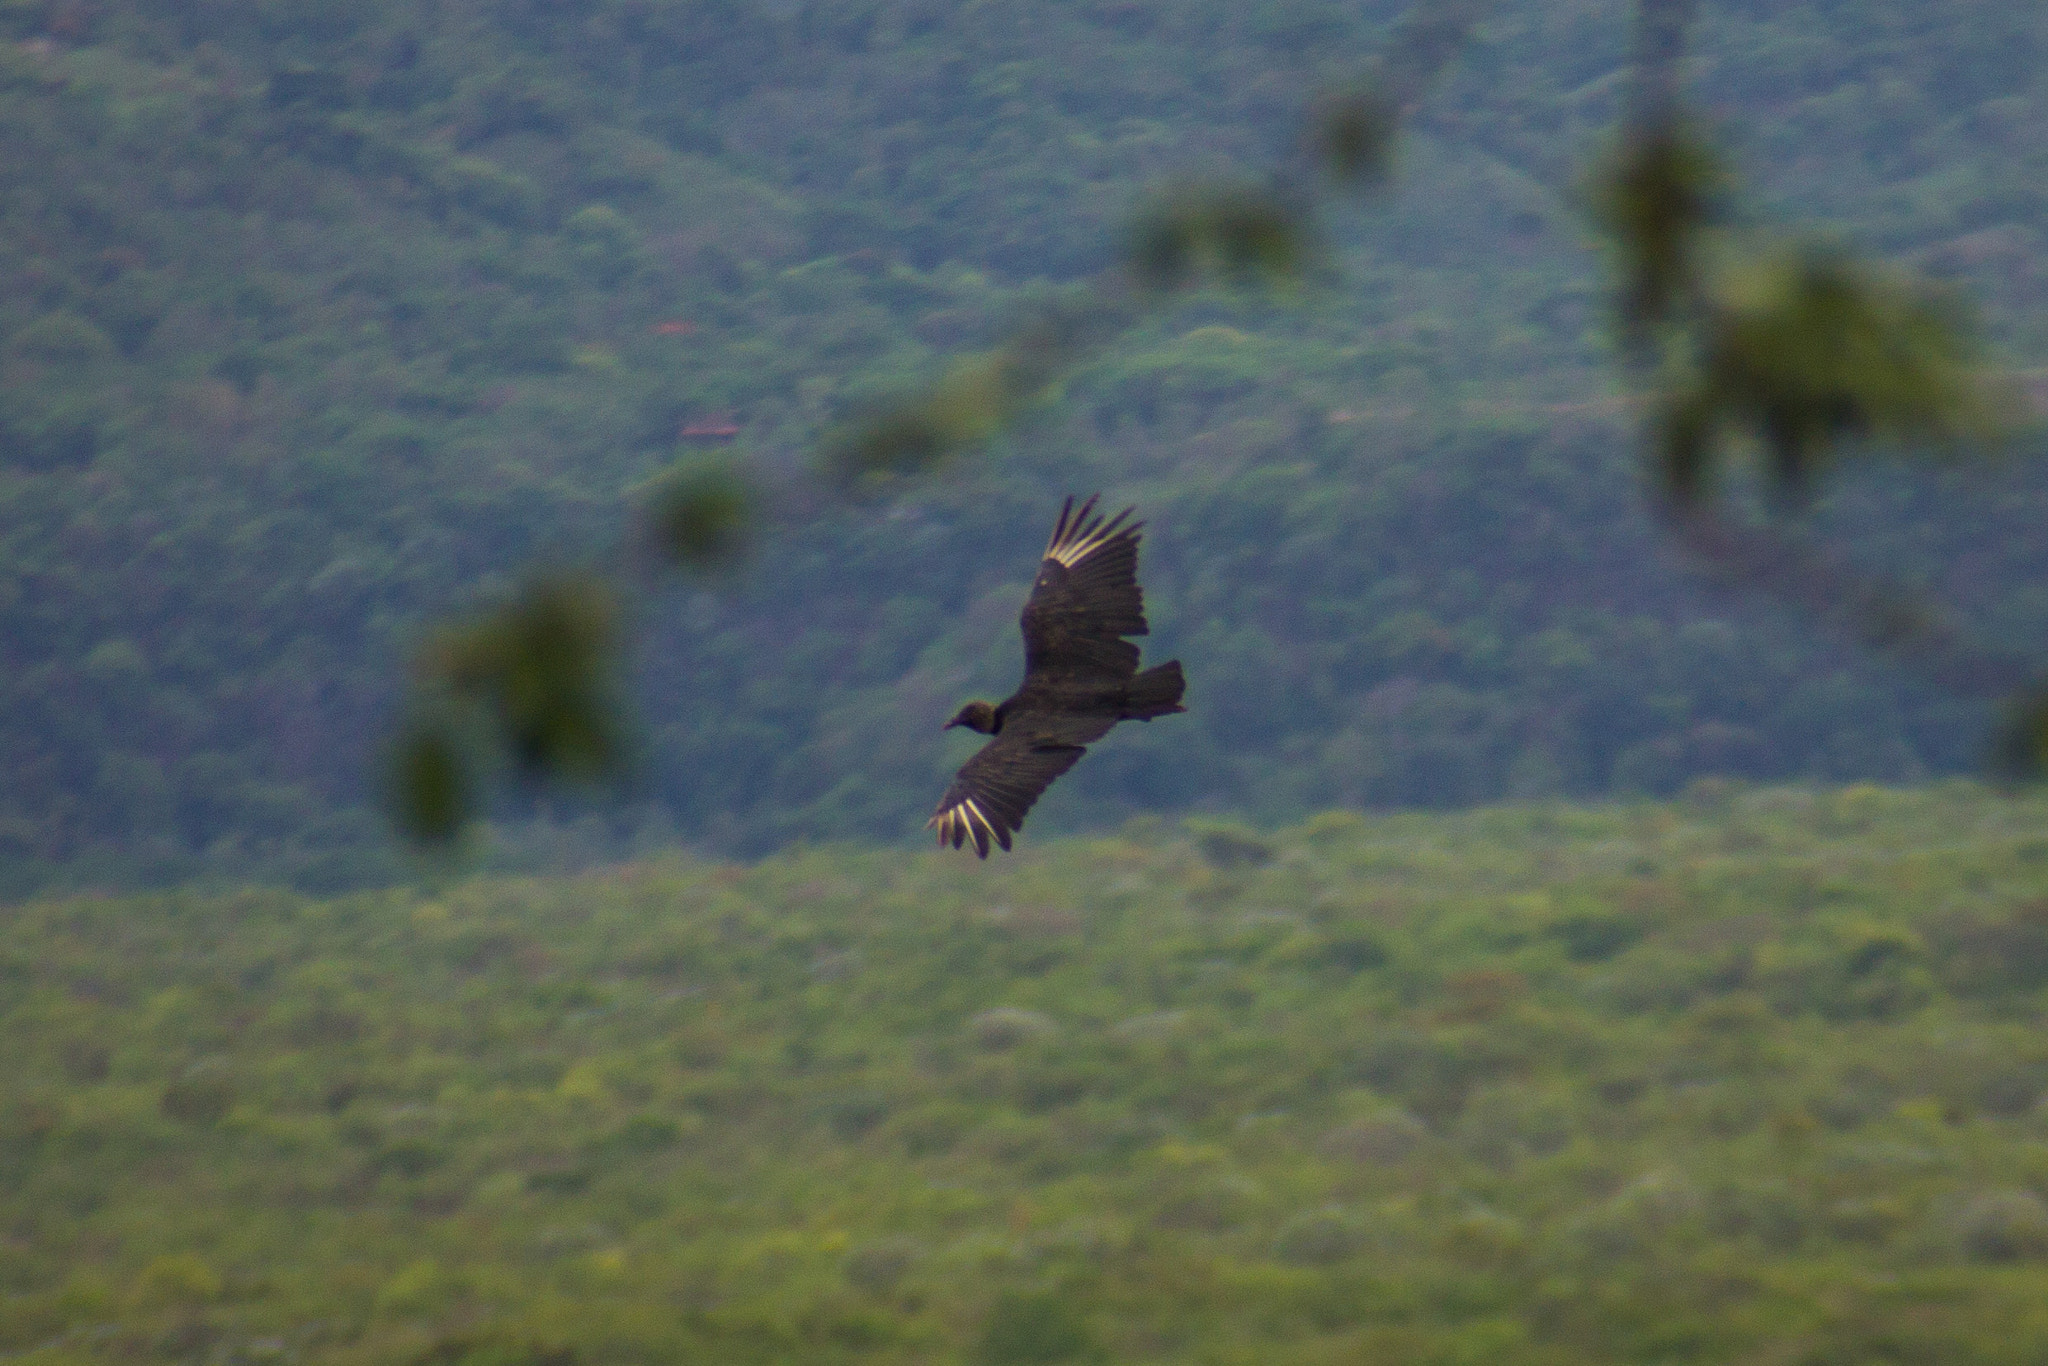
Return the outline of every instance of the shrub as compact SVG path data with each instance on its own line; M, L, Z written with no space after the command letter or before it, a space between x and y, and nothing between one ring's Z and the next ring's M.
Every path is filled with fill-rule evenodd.
M913 1267L921 1253L919 1245L910 1239L890 1238L863 1245L849 1252L842 1266L842 1275L855 1288L874 1295L891 1293Z
M47 314L17 331L10 340L8 349L23 358L52 365L83 366L111 357L116 349L103 331L78 314L60 311Z
M1326 1266L1345 1260L1360 1250L1364 1242L1361 1229L1340 1207L1331 1206L1298 1214L1283 1224L1274 1241L1273 1254L1276 1260L1292 1266Z
M196 1304L213 1300L221 1294L222 1283L218 1274L197 1254L187 1252L156 1257L144 1269L136 1282L135 1299L143 1305Z
M1395 1109L1349 1122L1328 1132L1319 1145L1321 1152L1330 1157L1370 1164L1397 1163L1411 1156L1429 1137L1428 1127L1408 1111Z
M160 1097L159 1108L165 1116L184 1123L203 1126L217 1124L232 1108L237 1098L235 1089L230 1079L217 1075L206 1074L181 1079L167 1086Z
M997 1297L982 1327L977 1357L986 1366L1047 1366L1091 1357L1092 1340L1085 1320L1068 1294L1055 1290L1029 1292L1008 1290Z
M2027 1190L2003 1189L1984 1192L1967 1201L1956 1217L1956 1231L1963 1253L1972 1260L1984 1262L2007 1262L2048 1258L2048 1203Z
M992 1051L1008 1050L1029 1041L1050 1036L1058 1028L1049 1017L1036 1011L1012 1007L999 1007L979 1013L968 1022L968 1034L979 1047Z

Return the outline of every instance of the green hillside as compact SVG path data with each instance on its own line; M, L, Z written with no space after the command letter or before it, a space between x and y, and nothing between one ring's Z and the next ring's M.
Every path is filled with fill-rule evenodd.
M1038 841L996 872L960 855L825 847L748 866L673 858L573 880L482 880L324 901L266 892L33 902L0 925L0 1351L23 1363L146 1361L553 1363L860 1361L1313 1363L2038 1362L2048 1348L2048 1047L2038 1026L2048 982L2048 860L2043 808L1955 784L1930 791L1749 789L1703 782L1677 804L1499 807L1462 815L1322 816L1280 832L1142 820L1103 840Z
M1262 170L1287 146L1306 96L1376 50L1395 4L740 2L8 0L0 32L0 890L253 874L330 888L399 873L371 807L370 766L423 621L507 590L528 564L611 553L650 477L697 448L685 429L730 426L778 501L752 569L643 603L648 646L632 680L645 738L631 805L568 843L604 849L635 830L751 855L796 839L912 832L955 753L935 729L970 689L1002 690L1016 667L1010 621L1058 496L1100 488L1143 505L1156 647L1186 659L1194 711L1102 752L1049 798L1035 829L1085 828L1143 808L1211 807L1291 818L1328 803L1445 806L1518 794L1669 791L1698 773L1900 779L1973 767L1987 722L1781 623L1696 598L1640 513L1577 186L1615 111L1624 33L1611 6L1506 4L1412 125L1394 197L1331 225L1340 284L1298 302L1194 299L1087 368L1035 426L982 463L875 508L825 502L801 473L828 425L995 334L1033 298L1114 258L1129 209L1166 177ZM1700 33L1699 81L1768 208L1968 286L2018 364L2044 357L2042 32L2031 4L1863 3L1712 7ZM2044 484L2012 467L1978 480L1850 487L1821 509L1870 557L1962 597L2012 639L2040 638Z

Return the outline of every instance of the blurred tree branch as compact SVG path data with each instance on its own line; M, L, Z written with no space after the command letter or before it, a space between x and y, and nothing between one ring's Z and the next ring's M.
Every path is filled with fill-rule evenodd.
M1680 545L1721 586L1769 597L1874 650L1899 658L1953 694L2012 700L2018 720L1998 746L1998 767L2013 777L2039 771L2048 757L2048 702L2029 657L1986 644L1927 596L1849 563L1804 539L1782 513L1805 508L1821 474L1882 444L1944 458L1991 448L2014 426L2014 399L1985 367L1972 320L1960 304L1917 282L1872 268L1830 244L1774 242L1728 229L1734 183L1680 99L1680 70L1694 0L1638 0L1629 109L1619 152L1595 185L1596 214L1617 262L1616 317L1625 356L1652 397L1643 450L1654 503ZM1778 517L1746 518L1726 495L1728 464L1743 451L1754 451Z
M1650 397L1642 457L1654 504L1676 540L1717 584L1777 600L1873 648L1906 660L1961 695L2018 699L2002 752L2012 773L2048 767L2048 693L2025 658L1983 644L1924 596L1855 567L1802 537L1791 522L1826 472L1881 443L1947 456L1994 445L2011 427L2013 406L1986 373L1970 320L1956 302L1823 243L1778 241L1732 229L1735 182L1682 97L1683 62L1696 0L1637 0L1619 149L1593 180L1593 210L1615 264L1615 326L1626 364ZM1270 288L1304 283L1322 259L1317 211L1335 196L1375 190L1389 179L1397 133L1489 7L1481 0L1418 0L1354 84L1312 98L1293 151L1264 180L1170 186L1136 214L1122 261L1035 311L992 350L958 361L937 383L848 423L823 441L822 474L844 493L930 472L1015 425L1074 369L1188 289L1206 281ZM618 633L616 572L535 580L519 597L437 638L421 653L414 717L393 762L393 808L403 829L424 840L452 840L472 813L485 774L505 765L526 781L614 779L623 753L606 680ZM648 497L645 539L664 563L702 572L739 555L766 507L760 492L737 465L699 463L673 471ZM1730 467L1748 452L1772 506L1761 516L1746 515L1731 494Z
M1122 264L1081 283L1027 317L996 349L958 362L933 386L848 424L823 442L822 474L841 492L860 492L927 472L1014 425L1071 371L1183 290L1213 275L1236 285L1274 285L1301 280L1318 257L1313 214L1326 186L1368 190L1385 180L1396 127L1463 44L1485 0L1422 0L1397 26L1386 50L1354 88L1313 102L1299 143L1301 164L1280 167L1266 184L1179 185L1137 214ZM400 830L424 845L449 845L475 815L489 774L508 767L524 783L614 781L623 771L623 745L609 683L627 572L616 569L536 578L518 596L434 637L419 654L407 721L388 763L388 805ZM767 507L760 491L736 464L696 464L673 470L646 498L643 538L662 563L694 573L711 570L741 554Z
M1181 292L1213 278L1236 287L1277 287L1302 282L1321 258L1315 212L1330 191L1370 191L1383 185L1390 171L1395 135L1489 7L1487 0L1420 0L1396 26L1385 49L1350 87L1312 99L1292 157L1263 181L1184 184L1168 187L1136 213L1121 264L1068 292L1059 305L1029 318L992 352L962 362L932 389L905 398L827 438L827 467L843 482L929 471L1010 426L1072 370Z

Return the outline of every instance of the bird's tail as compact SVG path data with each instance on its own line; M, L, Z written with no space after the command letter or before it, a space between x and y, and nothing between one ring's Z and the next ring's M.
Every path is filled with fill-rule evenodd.
M1132 678L1127 688L1124 717L1128 719L1149 720L1157 716L1184 711L1180 704L1185 685L1180 662L1175 660L1144 671Z

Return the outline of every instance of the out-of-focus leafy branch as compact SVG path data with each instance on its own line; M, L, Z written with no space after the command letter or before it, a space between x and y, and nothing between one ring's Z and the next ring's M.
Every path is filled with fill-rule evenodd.
M753 483L731 462L707 461L678 466L652 484L642 502L641 531L611 570L573 569L534 574L512 597L438 631L416 653L406 721L387 761L387 804L399 829L421 845L446 846L456 842L479 809L482 792L501 773L529 786L559 783L588 787L616 784L630 768L627 732L615 677L628 609L641 575L629 571L651 551L656 562L704 574L741 556L756 525L759 498Z
M445 629L420 653L417 711L395 761L395 805L406 827L427 838L450 839L458 832L473 800L477 776L473 771L480 733L491 737L500 756L524 778L555 776L588 782L614 774L623 762L615 699L610 694L608 674L617 634L617 600L607 584L592 576L566 574L533 579L513 600L467 623Z
M1397 26L1386 48L1354 85L1313 100L1293 156L1264 181L1184 184L1165 189L1137 214L1121 264L1069 292L1059 305L1028 319L1000 347L960 363L941 382L854 422L827 440L828 463L840 479L856 483L928 471L1008 428L1079 364L1184 290L1212 279L1238 286L1283 286L1302 282L1321 257L1315 211L1330 194L1377 188L1388 176L1398 126L1465 42L1485 0L1420 0Z
M1984 372L1966 315L1956 303L1825 243L1776 241L1733 227L1734 181L1680 98L1680 71L1694 0L1637 0L1629 100L1618 151L1595 181L1594 207L1615 259L1617 335L1650 402L1644 461L1660 514L1706 570L1729 586L1775 597L1881 649L1912 659L1941 684L1972 696L2020 698L2002 751L2013 773L2048 769L2048 695L2025 660L1979 643L1933 604L1804 540L1783 513L1801 507L1821 473L1881 442L1944 455L1989 446L2006 427L2010 410ZM1389 177L1398 129L1467 38L1486 0L1419 0L1357 83L1313 100L1294 153L1264 181L1173 186L1137 214L1122 262L1036 311L993 350L961 361L931 387L851 422L825 440L823 471L838 488L855 491L931 471L1015 425L1075 368L1188 287L1213 279L1236 285L1297 286L1320 260L1317 211L1332 198L1378 187ZM461 832L487 779L504 770L527 782L614 780L627 766L611 677L630 576L618 571L537 577L514 598L435 638L420 653L410 724L392 759L392 805L402 829L423 841L448 842ZM759 492L731 465L677 469L647 499L646 538L665 564L707 570L738 555L763 512ZM1750 452L1779 516L1743 516L1728 493L1732 465Z
M926 472L1014 425L1080 363L1186 288L1212 276L1243 286L1299 281L1317 258L1313 211L1326 190L1368 188L1385 179L1397 124L1465 40L1482 0L1421 0L1395 31L1387 50L1353 88L1325 96L1312 106L1294 163L1263 183L1175 186L1138 214L1122 264L1072 289L1022 322L998 348L959 362L932 387L846 425L826 439L823 472L836 487L851 491ZM418 652L405 725L388 761L389 805L401 830L424 845L447 845L461 836L490 780L506 772L525 784L615 782L629 766L612 676L635 576L618 568L537 575L513 597L439 633ZM736 558L762 517L761 492L732 465L705 465L673 471L646 499L643 538L663 564L696 573Z
M1695 128L1672 111L1653 124L1628 130L1622 152L1598 186L1597 212L1618 259L1617 316L1623 343L1654 392L1652 435L1658 489L1676 511L1694 511L1713 498L1723 467L1745 439L1763 455L1763 473L1779 494L1796 503L1827 464L1878 440L1950 453L1998 441L2009 414L1981 363L1969 320L1958 303L1902 278L1889 276L1826 244L1761 242L1721 226L1731 193L1729 176Z
M1938 684L1966 696L2017 700L2013 730L2000 744L2000 766L2014 775L2040 770L2048 756L2048 700L2028 659L1978 640L1932 601L1809 542L1785 514L1804 507L1819 477L1840 462L1885 446L1940 458L1989 449L2010 430L2014 405L1985 367L1970 319L1956 300L1855 259L1831 243L1777 241L1733 226L1733 180L1679 100L1679 66L1693 9L1692 0L1639 0L1631 102L1618 153L1596 184L1596 212L1617 260L1616 314L1621 343L1651 398L1644 451L1659 512L1694 558L1721 583L1783 601L1869 646L1909 661ZM1743 516L1727 492L1732 463L1753 452L1760 483L1779 516Z

